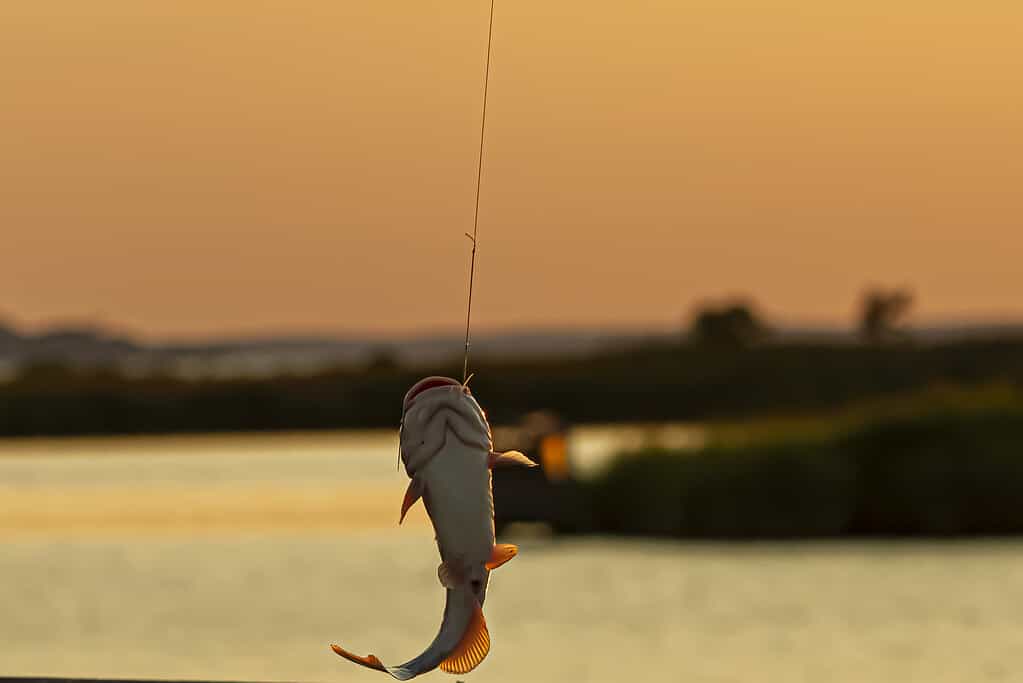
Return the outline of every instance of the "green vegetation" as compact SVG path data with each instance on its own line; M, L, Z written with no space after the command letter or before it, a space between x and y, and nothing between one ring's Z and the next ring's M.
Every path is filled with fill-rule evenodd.
M512 423L531 410L555 411L570 423L672 420L717 420L819 412L839 409L854 402L916 391L939 384L969 386L996 381L1023 386L1023 340L1007 339L939 344L824 344L766 343L749 346L694 343L661 344L588 356L529 361L479 362L472 385L495 423ZM358 428L396 426L400 417L400 396L424 373L460 375L461 358L427 370L377 363L367 368L341 368L310 376L291 376L266 379L189 381L168 376L128 377L112 371L74 371L57 365L33 366L0 387L0 436Z
M763 538L856 535L947 535L1023 533L1023 394L1005 385L976 391L937 391L901 400L883 401L844 412L832 418L762 422L744 430L736 426L718 428L709 446L694 452L650 451L624 455L589 485L597 530L608 533L711 538Z

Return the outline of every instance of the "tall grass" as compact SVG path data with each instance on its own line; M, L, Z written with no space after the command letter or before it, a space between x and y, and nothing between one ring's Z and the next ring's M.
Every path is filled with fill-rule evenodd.
M737 426L719 429L708 446L695 452L649 451L624 455L588 484L598 531L627 534L719 538L815 537L849 535L947 535L1023 533L1023 398L1010 389L996 388L975 392L947 391L862 407L825 420L777 421L756 425L744 432Z

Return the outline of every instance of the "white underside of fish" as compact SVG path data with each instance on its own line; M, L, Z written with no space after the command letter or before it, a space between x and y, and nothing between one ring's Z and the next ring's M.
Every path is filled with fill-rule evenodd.
M436 668L453 673L466 673L476 667L489 653L490 640L482 610L491 571L513 557L517 550L511 545L495 546L494 513L490 467L495 464L535 465L517 451L500 456L492 452L491 432L484 413L465 387L453 380L429 378L423 382L441 380L442 384L426 390L410 405L406 405L400 437L402 459L411 481L402 506L401 517L418 498L422 498L434 527L441 560L438 575L446 590L445 608L439 632L423 653L401 665L387 667L376 656L361 657L350 653L336 645L331 646L337 654L361 665L388 673L397 680L407 680Z

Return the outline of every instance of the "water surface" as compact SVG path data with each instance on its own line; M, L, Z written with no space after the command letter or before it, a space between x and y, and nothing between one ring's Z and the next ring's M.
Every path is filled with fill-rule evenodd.
M437 551L421 511L400 529L394 526L406 478L396 470L393 434L350 434L7 442L0 451L0 674L319 681L384 681L382 674L358 669L329 652L330 641L397 663L418 653L435 634L444 598L436 577ZM1023 544L1015 542L932 543L696 544L599 539L560 540L540 537L520 539L521 555L494 573L486 611L494 647L486 662L464 680L503 682L623 681L943 682L1020 680L1023 663ZM605 456L591 444L590 466ZM456 680L438 672L432 680Z

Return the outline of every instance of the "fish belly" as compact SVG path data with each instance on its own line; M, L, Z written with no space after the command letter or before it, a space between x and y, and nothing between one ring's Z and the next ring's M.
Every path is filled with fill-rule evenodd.
M423 471L426 490L424 501L433 524L441 556L444 561L460 561L469 565L488 562L495 540L491 478L486 454L482 449L471 447L449 439L443 451L436 456Z

